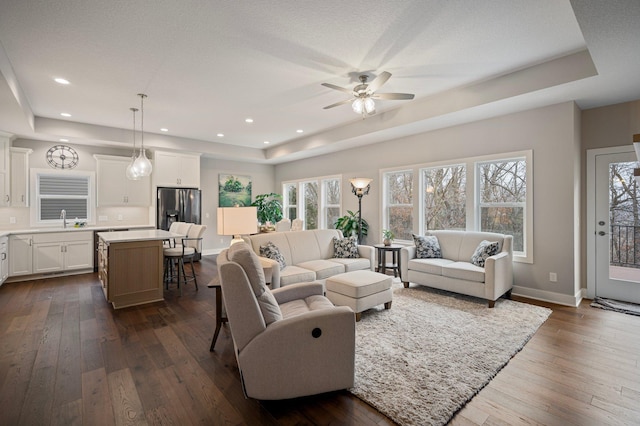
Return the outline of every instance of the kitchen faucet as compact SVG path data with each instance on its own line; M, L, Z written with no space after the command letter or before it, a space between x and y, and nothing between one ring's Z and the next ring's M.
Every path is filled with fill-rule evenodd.
M66 210L62 209L61 211L60 218L63 222L63 228L65 228L67 227L66 216Z

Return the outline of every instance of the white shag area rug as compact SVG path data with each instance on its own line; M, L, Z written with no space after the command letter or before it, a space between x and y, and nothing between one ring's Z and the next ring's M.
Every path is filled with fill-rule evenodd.
M401 425L443 425L492 379L526 343L551 313L550 309L503 299L498 300L494 308L490 310L484 300L418 286L406 289L394 279L392 308L385 311L382 306L363 312L361 321L356 324L356 363L355 386L349 391Z

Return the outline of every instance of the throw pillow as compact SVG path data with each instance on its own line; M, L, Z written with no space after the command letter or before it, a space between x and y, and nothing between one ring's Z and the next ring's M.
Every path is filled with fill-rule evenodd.
M357 243L357 238L354 236L343 238L342 239L333 236L334 255L332 256L335 258L359 258Z
M484 268L486 259L498 253L500 248L499 242L490 242L486 240L482 240L479 244L471 258L471 263L477 266Z
M431 258L442 258L442 254L437 237L432 235L426 236L419 236L412 233L416 249L416 258L422 259Z
M286 263L284 257L277 246L270 241L266 244L260 246L260 255L267 258L277 261L281 270L286 267Z

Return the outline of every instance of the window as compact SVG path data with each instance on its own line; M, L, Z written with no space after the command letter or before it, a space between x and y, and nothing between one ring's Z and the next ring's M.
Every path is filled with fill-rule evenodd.
M91 173L73 172L58 173L52 172L37 172L35 181L36 213L36 222L53 224L61 221L61 211L66 210L66 217L72 220L76 218L85 221L92 221L92 204L91 200L92 186Z
M304 229L331 229L335 227L334 223L340 215L341 209L341 176L330 176L283 183L283 190L284 208L285 216L291 220L299 217L304 220Z
M297 211L297 184L293 183L283 185L284 215L285 217L291 220L298 218Z
M513 252L524 252L524 236L525 208L527 188L526 183L526 162L524 158L505 161L481 162L477 163L479 214L475 216L479 219L478 230L508 234L513 236Z
M384 224L383 228L391 230L397 239L402 240L411 240L413 229L413 204L412 200L413 182L413 171L410 170L388 172L384 174L384 193L385 205Z
M313 181L309 182L303 182L302 185L303 203L302 210L305 223L305 229L318 229L318 212L319 208L318 185L318 181Z
M448 166L422 169L423 195L424 204L422 209L424 216L424 229L429 230L447 229L458 230L466 230L466 169L465 165Z
M532 263L533 242L531 237L533 230L531 219L533 208L532 181L532 151L520 152L456 160L455 162L412 166L408 169L382 171L381 178L384 183L381 228L391 229L398 240L412 241L411 232L423 234L430 230L473 230L502 233L513 236L514 261ZM419 200L412 199L412 179L419 176ZM414 215L420 219L418 223L412 219Z
M325 225L323 228L334 229L336 220L340 217L341 203L340 179L331 178L331 179L323 179L323 217Z

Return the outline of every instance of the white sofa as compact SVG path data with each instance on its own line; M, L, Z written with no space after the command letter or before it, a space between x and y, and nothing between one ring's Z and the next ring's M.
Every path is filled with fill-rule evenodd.
M322 280L334 275L355 270L374 270L375 262L375 251L372 246L358 245L359 258L334 258L333 237L343 238L342 231L331 229L289 232L274 232L257 234L243 237L256 254L260 255L260 246L271 242L277 246L285 261L286 265L281 271L277 262L265 257L259 257L265 269L266 278L272 289L296 283Z
M405 287L413 283L486 299L490 308L494 307L495 301L505 294L509 297L513 286L513 274L512 261L513 255L512 242L513 236L495 233L481 232L451 231L431 231L427 234L437 236L443 258L416 259L416 246L403 247L400 252L400 264L402 281ZM471 264L471 258L479 244L483 240L499 242L500 248L498 253L486 259L484 268Z

